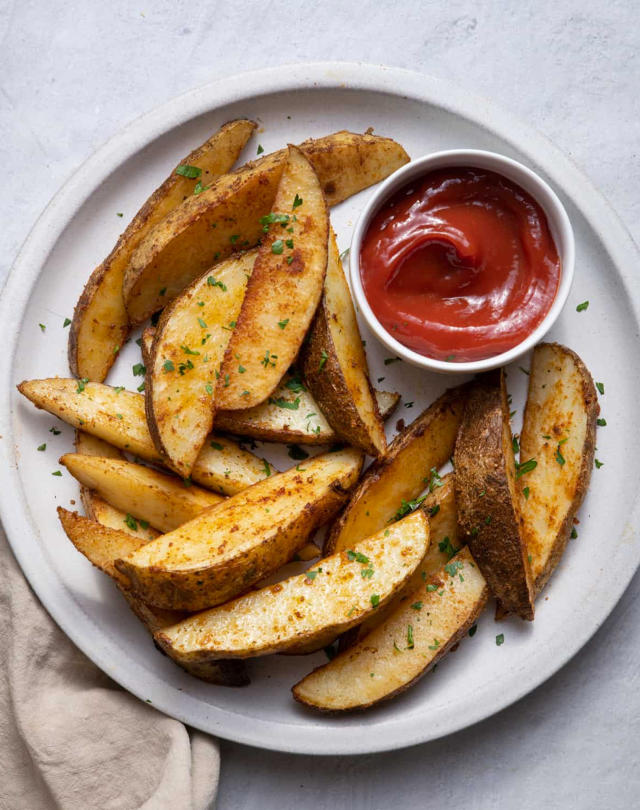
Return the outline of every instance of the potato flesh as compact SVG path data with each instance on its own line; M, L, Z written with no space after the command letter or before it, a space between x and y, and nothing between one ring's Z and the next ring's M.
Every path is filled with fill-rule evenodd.
M158 635L157 639L164 648L171 649L185 661L221 657L249 657L283 651L292 646L311 641L328 630L339 631L353 625L377 609L372 603L372 597L377 595L381 607L413 572L424 555L429 542L428 524L423 514L418 512L359 544L357 551L368 559L362 563L345 551L319 561L316 576L310 577L308 572L245 595L224 606L198 614ZM365 569L373 570L371 576L362 576Z
M214 255L224 260L236 249L254 247L264 234L259 218L271 212L288 150L281 150L240 168L237 172L223 176L208 190L187 200L156 227L138 247L126 272L123 287L125 303L132 322L140 323L165 304L208 268ZM409 160L406 151L391 139L370 135L361 135L343 131L321 138L304 142L299 146L316 170L328 204L333 205L383 179Z
M169 212L181 204L185 198L193 195L196 180L179 175L174 171L148 199L130 223L107 258L96 269L88 281L76 307L70 329L69 362L72 373L77 377L99 382L104 380L129 331L129 318L123 301L122 288L125 271L133 253L142 240ZM202 185L207 185L230 170L257 125L244 119L227 123L211 138L186 157L181 163L201 168L202 173L199 179Z
M446 392L428 408L391 443L384 454L371 465L351 497L349 504L340 519L336 522L327 538L325 549L327 553L344 548L372 534L385 526L394 516L404 500L408 502L418 497L428 484L431 469L440 467L451 457L464 403L465 389L461 387Z
M331 518L345 502L348 490L355 484L362 465L362 455L352 448L306 460L303 469L294 468L257 484L144 547L116 564L130 579L134 588L145 601L164 608L195 610L221 603L243 591L287 562L307 541L311 532Z
M214 266L181 294L164 312L157 327L151 353L151 362L145 393L147 419L155 445L167 464L183 477L188 477L212 427L216 405L214 394L221 364L243 301L248 278L253 270L255 251Z
M216 401L220 408L235 410L254 406L266 400L273 392L297 355L321 296L327 265L328 216L327 207L319 181L310 163L298 149L290 147L273 206L273 211L287 218L287 223L272 223L263 237L234 331L228 344L216 391Z
M375 457L386 449L386 439L383 424L369 379L369 371L350 291L343 270L335 235L331 229L327 268L322 298L303 352L303 368L306 381L328 420L340 437Z
M402 691L423 675L464 636L485 605L488 594L486 582L466 547L432 577L432 582L423 583L406 598L404 606L396 611L381 625L354 646L336 656L332 661L314 671L293 687L294 698L308 706L325 711L344 711L367 708ZM429 584L437 584L436 590L427 591Z
M453 473L442 478L442 486L437 488L425 498L421 508L429 519L430 535L430 543L423 559L413 575L397 595L381 610L377 611L351 632L353 634L348 638L341 639L341 649L354 643L364 637L383 622L400 606L410 593L424 585L424 581L447 563L452 555L450 551L459 550L456 506Z
M541 344L534 350L529 380L529 390L520 442L520 463L535 458L538 466L518 480L523 534L526 547L531 557L531 565L536 591L540 592L559 560L573 527L573 519L589 486L595 447L595 422L599 409L595 388L590 374L580 359L571 351L557 344ZM559 463L558 454L564 460L564 464ZM528 497L523 494L526 486Z
M76 428L91 434L146 461L162 464L163 460L154 445L147 426L143 395L116 389L100 383L87 383L82 390L77 380L64 378L49 379L25 381L18 386L20 392L38 407L46 410ZM207 488L228 495L234 494L275 472L274 468L264 460L241 448L234 442L224 437L210 434L195 463L191 479Z
M205 509L225 502L223 497L196 486L186 486L181 480L141 465L122 460L85 456L78 454L65 454L60 461L81 484L98 492L101 497L120 510L143 520L163 532L169 532L192 519Z

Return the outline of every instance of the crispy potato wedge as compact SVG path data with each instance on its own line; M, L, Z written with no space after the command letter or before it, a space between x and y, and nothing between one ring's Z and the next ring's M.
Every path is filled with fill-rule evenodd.
M140 244L126 270L123 288L125 302L131 322L140 323L163 306L210 266L212 257L227 258L235 248L254 247L264 234L259 218L271 212L287 155L287 150L280 150L242 167L236 172L223 176L208 189L196 197L191 197L156 226ZM318 175L327 203L333 205L383 179L409 160L406 151L391 139L366 134L361 135L343 131L319 139L306 141L300 147Z
M391 527L360 543L357 556L354 551L343 551L321 560L316 569L242 596L226 605L203 612L157 634L156 639L162 647L184 662L214 660L221 657L244 658L285 651L290 647L312 642L315 638L337 633L350 627L386 603L411 575L423 557L429 542L428 522L422 512L418 511Z
M79 454L65 454L59 460L82 485L96 491L103 498L115 507L148 523L163 532L169 532L192 519L206 509L224 502L224 497L194 485L186 486L182 480L150 468L124 460L96 457Z
M82 554L95 566L114 579L115 583L132 610L152 635L187 618L189 614L184 612L163 610L147 605L132 592L127 579L114 568L112 554L121 554L139 547L141 544L129 534L103 526L96 522L60 507L57 511L64 530L71 541ZM210 683L227 686L243 686L249 684L249 679L242 661L222 661L195 663L191 666L176 662L192 675Z
M387 525L404 502L412 501L419 496L430 482L431 470L440 468L451 456L466 397L466 386L461 386L447 391L421 414L394 439L387 449L368 469L353 494L346 509L333 526L326 539L325 553L331 553L356 543Z
M404 606L392 613L383 623L353 646L340 654L327 664L316 669L293 687L293 695L296 700L311 708L327 712L340 712L367 708L397 695L412 685L446 655L449 650L461 640L477 619L488 598L488 585L468 549L464 548L434 575L431 582L421 584L405 601ZM429 591L428 585L437 585Z
M340 651L355 643L371 632L394 612L404 605L406 599L422 586L426 580L443 567L459 549L454 480L453 474L448 474L442 479L441 484L431 493L427 495L421 507L429 519L430 531L430 543L424 558L408 582L386 606L369 617L361 624L351 630L340 638Z
M295 468L267 479L207 511L174 531L160 537L137 552L116 561L116 565L131 581L133 588L145 602L169 609L197 610L219 604L246 590L290 559L307 541L312 531L330 519L345 503L350 489L356 482L362 466L363 456L353 448L308 459L301 470Z
M329 244L327 271L325 278L322 297L302 352L302 367L305 380L328 422L342 439L372 456L377 456L387 448L384 426L369 378L369 370L350 292L343 270L335 235L332 229Z
M132 521L130 517L131 513L122 511L113 506L102 498L93 490L81 484L80 489L81 499L87 516L93 520L111 528L127 532L135 537L141 537L147 541L155 539L160 533L150 526L143 527L136 519ZM98 438L77 430L75 440L76 452L91 456L100 456L105 458L122 460L124 456L118 449Z
M520 443L520 463L535 458L537 466L518 480L522 535L530 558L536 594L541 591L561 558L573 528L573 521L588 488L594 461L596 424L599 408L596 391L591 375L582 361L574 352L556 343L538 344L534 351L529 380L529 388Z
M193 196L196 180L179 174L175 170L148 199L122 234L111 253L92 273L77 303L70 328L68 354L70 368L74 376L100 382L104 380L129 332L129 318L125 309L122 288L125 270L137 246L166 215L182 203L185 198ZM236 120L226 124L211 138L186 157L182 163L200 170L199 183L206 186L230 170L256 127L256 123L246 120Z
M251 408L233 411L219 410L214 417L214 427L222 431L263 441L312 445L334 444L339 441L339 437L328 423L316 401L302 383L297 375L286 374L267 401ZM383 421L389 418L398 406L401 396L396 392L373 390L380 416ZM143 333L141 342L143 361L147 368L151 367L150 352L155 330L149 326Z
M321 296L327 264L329 222L327 207L319 180L310 163L299 149L291 146L273 204L274 216L284 219L264 226L269 229L260 246L235 328L228 343L216 390L216 403L221 409L236 410L254 406L264 402L275 389L297 355Z
M163 460L154 445L147 426L144 407L144 398L141 394L117 389L98 383L88 383L66 378L49 378L49 379L25 381L18 386L19 391L37 407L46 410L74 427L98 437L118 448L147 461L162 464ZM191 480L209 489L228 495L238 492L277 471L268 462L243 449L227 438L211 434L201 451L192 470Z
M519 524L519 501L516 486L516 475L504 373L496 371L480 376L471 386L455 446L454 459L457 508L462 539L467 542L474 557L504 613L516 613L523 619L534 620L534 595L531 569Z
M252 251L221 263L191 284L164 310L157 326L150 355L145 390L145 403L147 422L154 444L168 466L184 477L188 477L212 427L216 405L214 394L221 364L243 301L248 279L252 273L256 252Z

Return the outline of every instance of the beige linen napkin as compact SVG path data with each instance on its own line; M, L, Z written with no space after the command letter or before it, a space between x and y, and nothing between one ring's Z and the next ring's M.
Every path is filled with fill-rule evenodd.
M120 688L97 668L67 638L47 614L22 575L0 527L0 669L0 809L5 810L48 810L59 807L67 810L206 810L215 799L219 773L219 748L214 739L165 716Z

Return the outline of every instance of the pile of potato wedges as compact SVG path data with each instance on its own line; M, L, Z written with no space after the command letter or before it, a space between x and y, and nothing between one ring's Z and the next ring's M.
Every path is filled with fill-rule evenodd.
M534 350L522 433L512 437L504 372L492 372L445 392L387 445L384 423L401 397L372 387L356 315L329 216L329 207L388 176L409 159L404 149L390 138L341 132L277 151L233 170L233 165L257 126L249 120L229 122L184 159L137 213L108 257L94 270L76 306L68 343L71 377L24 381L18 389L30 402L76 428L76 448L60 461L80 485L85 516L59 507L58 516L69 539L88 560L111 578L161 650L192 675L217 685L240 686L250 682L244 659L278 653L303 654L329 647L332 658L293 686L294 699L314 709L337 712L371 707L412 685L466 635L492 595L500 618L511 613L532 620L535 600L562 556L590 479L595 443L597 395L589 372L575 352L557 344L541 344ZM106 384L110 367L133 329L139 327L144 393ZM291 452L292 467L280 472L237 439L325 447L319 455ZM290 561L306 561L307 569L291 576ZM327 529L322 553L313 540L322 527Z

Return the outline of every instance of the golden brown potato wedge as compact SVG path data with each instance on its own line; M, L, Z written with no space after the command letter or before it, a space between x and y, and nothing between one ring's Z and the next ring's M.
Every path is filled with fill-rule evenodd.
M518 479L522 535L530 559L536 594L542 589L561 558L573 528L573 521L588 488L594 459L596 424L599 408L596 391L591 375L582 361L574 352L556 343L539 344L534 350L529 380L529 388L520 443L521 466L533 458L537 465Z
M93 490L115 507L163 532L169 532L192 519L206 509L224 502L224 497L194 485L186 486L183 480L144 466L123 460L97 457L79 454L64 454L60 461L81 484Z
M46 410L74 427L98 437L118 448L147 461L162 464L163 460L153 443L147 426L143 395L97 383L88 383L66 378L49 378L49 379L25 381L18 386L19 391L39 408ZM194 482L223 494L234 494L277 471L268 462L241 448L234 441L211 433L195 462L191 477Z
M387 448L384 426L370 382L367 361L349 288L343 270L335 235L331 229L327 268L322 297L302 352L302 369L305 380L328 422L342 439L372 456L377 456Z
M110 528L124 531L146 541L154 539L160 534L153 527L141 525L134 515L127 511L123 512L110 504L102 498L93 490L81 484L80 489L81 499L87 516L92 519ZM116 448L100 439L84 432L77 430L75 440L76 452L90 456L99 456L111 459L124 459L124 455Z
M454 459L458 519L462 538L469 546L474 558L485 576L493 595L497 598L504 613L515 613L524 619L532 620L534 616L534 591L527 551L520 532L518 495L516 489L516 475L504 373L496 371L481 376L471 386L455 446Z
M297 375L287 374L267 401L251 408L233 411L221 410L214 415L214 427L218 430L263 441L309 445L329 445L338 442L339 438L327 421L315 400ZM395 392L373 390L380 416L384 422L395 411L401 396ZM152 326L143 331L141 344L144 364L151 368L150 351L155 331Z
M227 346L216 390L216 403L221 409L235 410L255 406L266 400L273 392L297 355L321 296L326 269L329 223L327 207L319 180L310 163L297 147L289 147L288 157L282 174L270 216L276 219L264 225L268 231L263 237L235 327Z
M423 512L419 511L359 544L356 552L348 550L320 560L315 569L240 597L226 605L203 612L157 634L156 639L162 647L185 662L214 660L221 657L244 658L280 652L347 629L386 603L411 575L423 557L429 542L428 523Z
M429 518L430 532L430 543L424 558L410 579L394 598L382 609L373 614L361 624L340 638L340 646L341 650L355 643L371 632L394 612L404 605L406 599L422 586L426 580L443 567L460 548L458 540L457 514L455 497L454 474L447 474L438 484L434 491L426 496L420 507ZM408 512L414 504L407 505Z
M315 457L294 468L265 480L209 510L174 531L160 537L137 552L116 561L117 568L129 577L133 588L145 602L169 609L197 610L219 604L246 590L289 560L307 541L312 531L329 520L346 501L349 489L355 484L362 466L362 454L352 448Z
M286 150L281 150L241 167L237 172L223 176L207 190L198 196L187 200L160 223L138 247L126 271L123 289L127 309L132 322L140 323L163 306L210 266L212 258L224 259L236 250L255 246L264 234L260 218L271 212L287 154ZM406 151L391 139L366 134L362 135L341 131L320 139L305 141L300 147L318 175L327 203L333 205L383 179L409 160Z
M378 457L368 469L353 494L345 511L334 524L326 540L325 553L332 553L355 543L384 527L393 518L404 502L409 502L417 498L435 478L431 471L440 467L451 457L465 401L466 387L462 386L447 391L421 414L394 439L384 454Z
M189 614L184 612L163 610L147 605L132 592L127 581L113 566L113 554L119 555L139 547L140 543L125 532L114 530L74 513L59 507L58 514L66 534L79 551L95 566L113 578L118 588L135 614L152 635L187 618ZM250 682L242 661L222 661L197 663L191 666L175 661L183 668L196 677L213 684L228 686L244 686Z
M252 251L218 264L183 291L163 312L156 329L147 369L145 399L147 422L154 444L168 466L184 477L188 477L212 427L216 405L214 393L222 361L244 298L247 281L252 272L256 254Z
M166 215L181 204L185 198L193 196L196 185L195 175L199 169L198 182L200 187L209 185L221 175L230 170L257 125L249 120L237 120L225 124L215 135L186 157L179 168L193 178L174 171L148 199L122 234L109 256L95 269L85 287L76 306L70 328L68 353L71 372L77 377L102 382L106 376L129 332L129 319L125 308L122 289L125 270L137 246Z
M455 645L461 640L475 622L487 601L488 593L486 582L468 549L464 548L438 571L431 581L422 584L406 599L405 604L354 646L342 652L327 664L316 669L293 687L293 696L298 701L319 711L336 712L364 709L395 696L412 685L435 665Z

